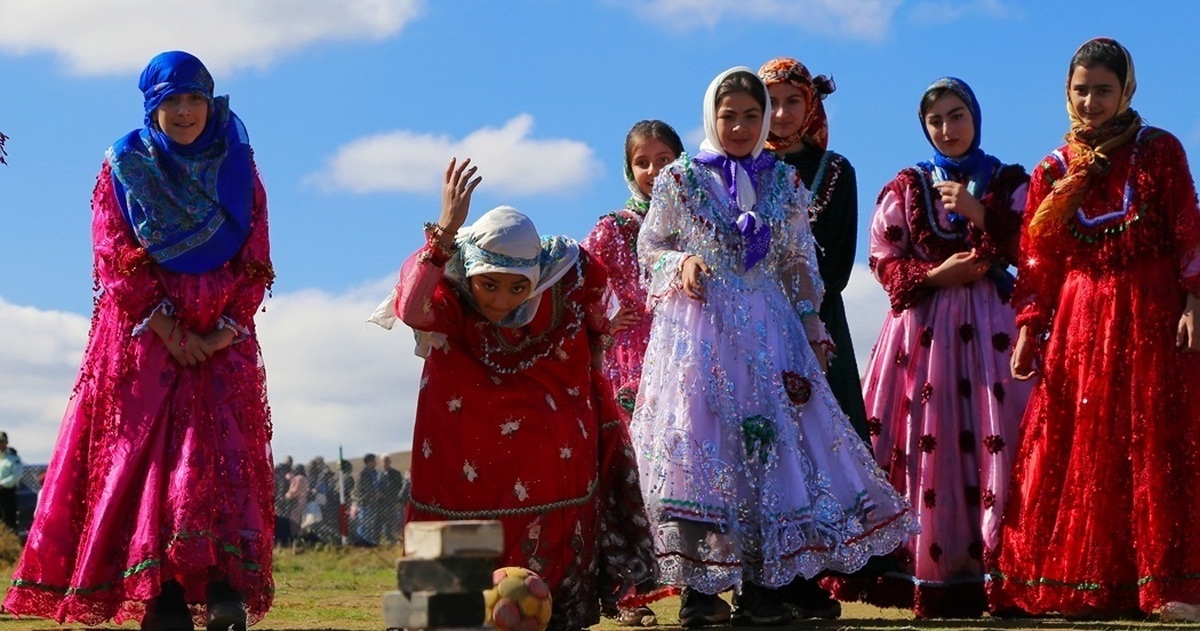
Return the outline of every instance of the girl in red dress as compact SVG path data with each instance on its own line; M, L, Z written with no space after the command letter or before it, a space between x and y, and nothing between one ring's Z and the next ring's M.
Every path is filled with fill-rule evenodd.
M452 160L446 170L441 219L426 226L427 243L404 263L390 311L418 333L418 353L425 358L415 423L409 520L497 519L503 522L506 548L499 565L530 568L548 581L554 600L550 629L579 629L599 622L598 557L604 555L606 567L621 571L616 594L636 585L654 585L652 548L636 475L619 475L636 466L626 428L598 364L610 331L602 298L606 282L605 268L568 237L540 237L530 219L506 205L485 213L473 225L464 227L472 193L481 180L474 166Z
M1082 617L1143 617L1173 602L1200 599L1200 537L1195 536L1194 510L1200 495L1200 347L1195 328L1200 291L1200 219L1193 180L1180 142L1166 131L1148 126L1129 105L1137 83L1128 50L1109 38L1085 43L1076 53L1068 69L1067 104L1072 123L1064 145L1042 160L1032 175L1016 292L1019 336L1012 359L1012 373L1019 379L1039 378L1023 421L1004 524L1001 555L993 586L993 608ZM1193 614L1195 608L1176 602L1166 607L1163 617Z

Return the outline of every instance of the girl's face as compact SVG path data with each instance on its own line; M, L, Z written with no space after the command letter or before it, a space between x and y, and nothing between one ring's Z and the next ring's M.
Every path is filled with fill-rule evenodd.
M807 116L808 110L806 92L788 82L780 82L768 86L772 114L770 124L772 133L776 136L782 138L788 138L799 131Z
M531 284L528 278L522 275L513 273L493 272L470 276L470 286L472 295L479 310L488 320L494 323L500 322L514 310L527 300L531 291Z
M1123 90L1116 73L1100 64L1090 68L1075 66L1069 82L1069 99L1076 114L1089 126L1095 128L1110 120L1117 114L1121 103Z
M935 148L941 153L953 159L960 158L967 153L974 141L975 137L973 116L962 99L952 92L946 92L930 105L924 114L924 124Z
M738 158L749 156L756 146L762 132L763 118L763 107L750 94L743 92L735 92L722 97L716 107L716 128L718 139L724 152L731 157Z
M209 104L207 99L200 93L190 92L173 94L164 98L154 112L154 118L160 129L174 142L181 145L189 145L197 139L206 127Z
M651 195L654 181L661 169L675 160L677 156L669 146L657 138L651 137L644 137L634 143L630 157L630 166L634 179L639 190L648 197Z

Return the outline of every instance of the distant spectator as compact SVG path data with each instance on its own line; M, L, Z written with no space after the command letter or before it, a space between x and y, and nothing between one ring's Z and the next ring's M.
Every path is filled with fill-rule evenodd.
M289 484L285 499L288 510L286 514L289 521L290 533L293 539L299 535L304 510L309 492L309 485L304 465L295 465L289 477Z
M17 504L16 491L23 472L23 466L16 450L8 446L7 432L0 432L0 520L15 533L17 532Z
M385 455L382 459L382 470L379 476L379 495L380 543L387 542L395 543L399 541L398 533L400 529L403 509L401 494L404 486L405 478L401 472L392 467L391 457Z
M363 456L363 469L360 473L357 486L358 510L358 521L357 534L362 544L371 546L379 544L380 522L380 474L377 468L377 459L374 454L369 453Z

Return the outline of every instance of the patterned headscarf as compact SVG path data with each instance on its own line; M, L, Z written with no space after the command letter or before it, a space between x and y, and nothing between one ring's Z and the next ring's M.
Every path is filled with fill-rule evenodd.
M248 137L240 119L229 109L227 96L213 97L213 79L200 60L184 51L163 52L152 59L143 72L138 85L144 96L144 126L120 138L106 153L112 168L114 187L123 212L139 242L154 260L169 270L182 273L202 273L221 266L239 251L249 232L254 196L254 171ZM206 126L196 140L185 146L175 142L157 126L155 111L168 96L184 93L200 93L210 102Z
M783 153L802 142L825 151L828 146L828 120L823 104L825 98L836 90L836 85L831 77L820 75L814 78L804 64L793 58L787 57L779 57L766 62L757 73L767 86L786 82L797 88L806 96L806 111L805 118L795 133L785 138L770 134L765 145L768 150Z
M1107 153L1132 139L1142 126L1142 120L1135 110L1130 108L1132 98L1136 90L1136 77L1132 57L1126 48L1111 38L1094 38L1080 46L1075 55L1090 43L1099 42L1117 46L1124 55L1127 69L1118 110L1113 117L1097 128L1090 127L1077 112L1071 99L1070 81L1075 69L1073 54L1072 65L1068 70L1066 90L1067 94L1066 105L1072 126L1065 139L1071 150L1072 156L1064 176L1054 182L1051 192L1044 198L1029 223L1028 232L1034 236L1044 236L1051 233L1078 209L1089 188L1093 175L1104 173L1109 169Z
M931 160L922 162L917 165L934 176L935 181L950 180L967 182L968 192L977 197L981 196L1000 163L998 159L984 152L981 148L982 118L981 109L974 93L970 86L960 79L953 77L943 77L936 80L923 92L918 113L922 130L935 153ZM973 119L974 139L967 151L962 156L954 157L948 156L938 150L924 121L926 112L924 106L928 94L938 90L945 90L959 97L970 111Z
M770 242L770 229L765 223L761 222L753 208L757 200L756 189L759 174L772 169L777 162L772 153L763 151L769 128L769 95L760 80L756 81L761 87L764 104L760 136L750 154L741 158L729 157L721 144L716 129L717 92L723 81L734 72L745 72L758 79L749 67L740 66L728 69L717 76L708 86L703 104L704 131L706 136L694 161L718 170L739 213L735 223L736 227L744 237L747 251L744 269L749 270L767 254Z
M457 286L469 302L474 306L468 279L472 276L488 273L508 273L521 275L529 280L532 288L524 302L499 324L503 327L519 327L528 324L536 314L542 293L561 279L578 262L579 246L574 240L564 237L540 237L532 221L526 216L510 206L500 206L482 215L474 224L460 229L456 237L457 250L445 266L444 276Z

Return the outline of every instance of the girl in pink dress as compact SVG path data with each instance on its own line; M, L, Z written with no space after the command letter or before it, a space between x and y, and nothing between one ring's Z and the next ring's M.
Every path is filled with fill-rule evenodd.
M899 571L889 573L862 594L839 587L838 598L863 598L878 605L910 607L918 617L978 617L987 608L984 587L989 555L995 552L1018 427L1030 389L1012 378L1007 367L1015 334L1014 313L1008 301L1012 278L1005 269L1015 258L1028 177L1021 165L1006 165L980 149L981 109L967 83L947 76L932 83L922 95L918 114L935 156L902 171L881 191L870 227L870 265L893 304L868 363L864 391L875 456L897 490L907 495L917 514L922 530L895 554Z
M643 282L644 274L637 257L638 233L650 203L650 195L658 172L684 152L682 143L674 129L660 120L642 120L633 126L626 136L624 170L627 185L632 195L623 208L602 217L581 245L604 264L609 274L604 301L613 315L611 344L604 354L603 371L615 392L624 420L627 424L634 407L641 376L643 358L649 338L651 319L646 311L646 292ZM625 599L620 607L602 594L602 608L622 626L655 626L657 622L654 612L644 603L677 592L672 588L665 588L637 598ZM636 462L631 452L630 458L621 460L626 472L636 477ZM637 606L623 606L625 602L640 602ZM606 567L608 559L602 555L601 564Z
M253 319L273 278L268 245L266 200L243 125L230 110L227 96L214 97L212 78L199 60L184 52L167 52L152 58L139 83L145 98L145 126L122 137L109 149L92 197L96 308L81 369L59 433L29 537L3 606L10 612L88 625L140 619L142 629L192 629L194 619L207 619L210 629L243 629L266 614L274 593L271 570L274 516L271 431L264 372Z
M428 243L405 261L392 299L373 321L389 327L397 316L418 333L418 354L425 358L413 436L412 485L408 514L410 520L499 519L504 525L505 551L498 564L526 567L546 578L553 595L552 629L579 629L599 622L598 554L606 555L606 565L622 572L612 583L614 594L652 581L653 558L636 475L617 476L619 459L632 458L627 431L599 365L610 327L602 298L606 283L604 267L567 237L540 237L528 217L508 206L497 207L464 228L472 193L480 181L469 162L451 162L446 171L441 219L426 225ZM612 521L604 528L621 536L600 542L601 520Z
M613 342L605 354L604 371L616 393L621 407L628 413L632 413L642 372L642 363L649 337L651 319L646 311L646 291L643 280L645 275L637 258L637 241L640 228L650 205L650 196L656 175L685 151L678 135L668 124L658 120L642 120L633 126L626 136L624 170L626 182L631 194L624 207L602 217L582 243L583 247L604 263L609 275L606 302L611 310L615 307Z

